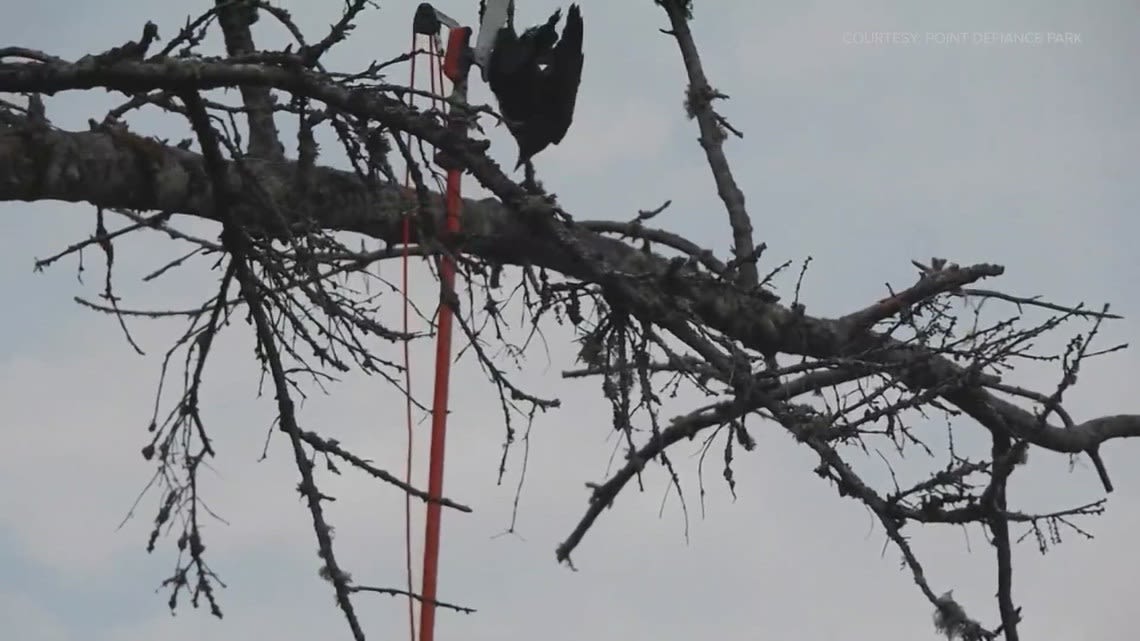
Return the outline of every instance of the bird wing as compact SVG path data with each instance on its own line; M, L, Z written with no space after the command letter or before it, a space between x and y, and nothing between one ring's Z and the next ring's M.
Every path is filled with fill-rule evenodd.
M552 51L550 63L544 72L543 76L549 108L551 143L558 144L563 139L572 121L581 75L584 58L582 51L583 39L583 23L578 5L573 3L569 9L565 26L560 39Z
M507 26L499 29L490 52L487 68L488 82L493 83L496 77L501 79L509 77L517 73L522 67L526 61L525 50L513 28Z
M535 91L538 80L536 66L528 60L527 52L516 37L512 28L505 27L500 30L493 48L487 69L487 81L499 105L499 110L506 119L512 121L530 120L536 111L536 96L540 95ZM508 127L514 129L514 123L508 123Z

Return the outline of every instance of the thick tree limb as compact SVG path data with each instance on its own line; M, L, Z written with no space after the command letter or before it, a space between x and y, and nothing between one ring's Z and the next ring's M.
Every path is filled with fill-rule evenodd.
M593 281L597 272L579 256L596 260L638 293L639 305L661 309L675 308L679 301L706 326L763 353L775 351L825 359L859 356L887 365L925 364L923 374L906 382L913 388L930 388L963 378L964 370L948 360L865 329L867 311L841 319L816 318L773 303L771 295L752 293L693 268L673 269L667 260L572 225L535 225L535 217L552 217L552 208L534 201L475 146L449 132L440 123L382 95L346 89L307 71L244 63L170 60L152 63L120 62L110 68L77 64L0 64L0 91L54 92L103 86L126 91L201 89L248 84L270 86L327 103L345 111L412 134L454 155L499 199L467 200L461 250L503 263L540 265L580 280ZM198 155L142 138L95 133L45 132L32 141L10 116L0 131L0 200L63 200L109 207L163 210L221 221L212 204L212 187ZM272 196L291 224L357 232L394 243L399 241L401 214L416 203L412 194L391 184L372 189L349 173L320 167L305 192L295 189L295 163L244 160L245 170ZM955 386L941 392L941 396L992 431L1005 429L1035 445L1058 452L1086 452L1108 439L1140 436L1140 415L1103 417L1066 429L1040 423L1032 413L995 396L979 385ZM244 222L271 231L276 225L260 204L251 200L248 179L230 162L233 210ZM431 194L430 214L442 221L441 195ZM983 265L984 276L1001 273Z

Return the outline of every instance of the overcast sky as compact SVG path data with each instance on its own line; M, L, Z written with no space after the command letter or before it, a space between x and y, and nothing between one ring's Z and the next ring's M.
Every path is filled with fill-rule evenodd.
M761 240L771 248L762 268L813 256L802 295L810 313L829 316L850 312L915 279L910 258L1002 263L1008 273L985 286L1067 302L1110 303L1129 318L1106 329L1103 345L1140 339L1135 162L1140 135L1135 3L1107 0L1088 5L1032 2L697 2L693 30L712 84L733 98L720 109L746 136L726 145ZM114 321L76 307L73 296L96 299L102 287L102 256L88 251L84 283L76 282L75 259L34 275L31 263L91 234L95 212L85 205L0 204L0 293L0 400L5 456L0 475L0 618L10 638L28 641L159 641L348 638L348 632L324 580L285 438L275 434L267 461L257 463L274 410L272 393L260 398L247 325L235 322L213 353L202 404L220 452L203 478L207 499L228 524L207 523L208 556L229 587L221 593L224 621L187 608L171 618L158 585L175 565L172 539L147 556L144 546L158 496L150 494L124 528L116 529L153 470L141 456L162 354L180 325L134 322L130 327L147 356L134 355ZM520 448L501 487L495 481L504 428L490 387L467 357L455 369L445 492L476 512L445 514L440 598L479 609L474 616L440 612L438 639L470 641L532 638L577 641L732 639L936 639L926 604L868 512L811 473L815 460L774 425L752 422L759 448L737 459L738 500L732 501L715 462L706 467L706 517L697 509L696 443L676 447L690 501L689 543L675 495L659 515L667 479L654 469L642 495L632 485L602 517L575 555L578 573L556 564L553 552L587 507L585 482L604 480L615 439L597 382L560 379L577 350L554 328L517 376L535 394L562 397L565 408L539 417L533 431L516 535L496 536L509 526ZM625 219L668 198L675 204L656 221L722 253L730 246L726 220L690 121L682 113L683 69L660 7L640 2L584 2L586 61L576 120L565 142L536 159L545 183L577 218ZM1136 638L1130 606L1140 597L1140 557L1133 546L1140 527L1140 444L1114 442L1103 455L1117 487L1104 516L1081 524L1097 538L1071 537L1043 557L1031 538L1016 548L1015 594L1024 611L1023 638L1110 641ZM0 46L24 45L72 59L137 38L147 18L171 38L195 3L43 0L5 8ZM324 481L342 563L362 585L402 585L402 495L350 473ZM401 397L378 380L352 375L302 406L301 425L336 438L399 473L404 445ZM935 592L950 590L987 624L995 624L993 554L978 530L910 531ZM208 297L218 277L201 261L154 284L140 281L180 248L153 234L118 244L117 286L130 307L187 308ZM1048 510L1097 499L1102 493L1089 462L1037 451L1010 491L1010 502ZM1135 381L1140 359L1134 350L1087 364L1067 406L1076 420L1139 410ZM386 2L363 16L352 39L328 57L329 67L350 72L405 51L414 2ZM407 638L404 600L362 597L356 601L371 639ZM49 116L63 128L80 129L117 101L112 95L68 93L48 101ZM314 40L338 17L341 2L284 2ZM1029 363L1010 379L1049 392L1058 378L1054 365ZM178 123L150 114L133 120L135 131L181 138ZM519 1L519 22L540 22L558 2ZM417 391L430 395L430 345L425 343L416 362ZM444 0L438 6L462 22L474 22L476 1ZM283 32L263 17L254 34L264 46L283 46ZM854 459L886 491L890 480L874 454ZM517 152L499 128L490 153L509 166ZM921 428L935 446L946 441L945 421L935 416ZM905 469L910 476L945 463L916 458ZM964 425L956 438L981 445L978 429ZM668 402L675 413L700 402L686 395ZM433 287L423 278L416 298L430 307ZM419 453L426 452L427 422L419 428ZM1063 346L1068 333L1042 343ZM379 271L396 279L394 262ZM333 144L326 161L341 163Z

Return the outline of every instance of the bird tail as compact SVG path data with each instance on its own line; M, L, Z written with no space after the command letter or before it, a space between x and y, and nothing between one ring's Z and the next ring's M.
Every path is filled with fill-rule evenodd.
M544 32L548 32L552 34L556 34L557 26L561 18L561 9L556 9L545 24L540 29Z
M536 55L541 55L550 50L558 40L557 25L561 18L561 9L557 9L551 16L545 24L531 27L525 30L520 38L530 46Z

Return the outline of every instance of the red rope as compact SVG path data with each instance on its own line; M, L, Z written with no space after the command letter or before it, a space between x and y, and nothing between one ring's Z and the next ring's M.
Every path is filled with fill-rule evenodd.
M412 410L410 352L410 340L405 339L403 346L403 354L405 374L406 420L406 440L405 483L410 486L412 479L414 436ZM414 601L411 595L413 590L411 519L412 503L410 494L405 494L405 555L409 636L410 641L416 640ZM404 301L402 330L406 337L409 333L410 302L409 297L409 249L411 241L411 211L404 213L402 224L402 293ZM414 88L415 84L416 58L416 35L413 30L410 48L411 66L409 86ZM405 188L410 190L411 174L410 165L405 172ZM410 107L414 102L415 94L410 93L408 100ZM408 137L408 147L411 147L411 133Z

